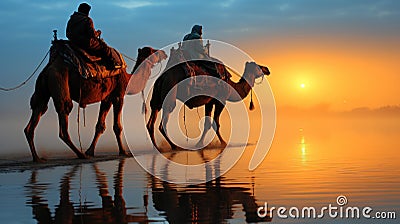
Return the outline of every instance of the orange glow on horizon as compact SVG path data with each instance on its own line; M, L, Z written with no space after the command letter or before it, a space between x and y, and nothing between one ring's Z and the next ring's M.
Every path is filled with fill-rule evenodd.
M398 58L400 58L400 49L395 50L397 45L391 39L372 42L352 37L345 38L333 37L322 39L312 38L296 41L292 37L268 39L269 44L263 48L259 47L261 42L265 42L265 39L258 39L244 42L245 50L259 63L267 66L271 69L271 74L268 79L275 97L277 106L289 106L301 108L311 108L317 105L325 104L335 111L345 111L360 107L378 108L389 105L398 105L400 101L400 94L397 83L400 81L398 71Z

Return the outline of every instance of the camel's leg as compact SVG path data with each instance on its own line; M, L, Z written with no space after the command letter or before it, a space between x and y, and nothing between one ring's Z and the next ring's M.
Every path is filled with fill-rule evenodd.
M84 154L79 150L75 146L71 140L68 131L68 114L58 112L59 126L59 136L73 151L78 157L79 158L83 159L87 158L85 154Z
M70 199L71 185L71 181L74 176L75 176L77 171L80 166L78 165L74 165L71 170L64 175L61 180L60 187L60 199L59 204L55 210L54 223L72 223L75 215L73 203Z
M121 158L118 165L118 169L114 176L114 205L117 211L118 216L118 222L123 223L127 223L127 212L126 203L123 196L123 180L124 168L125 160Z
M87 158L84 153L77 149L71 140L68 131L68 117L72 110L73 106L72 100L70 97L70 91L68 81L68 71L61 71L55 70L51 71L54 75L48 76L48 83L52 83L49 86L50 93L52 97L55 108L58 115L59 127L59 136L72 150L79 158Z
M167 126L169 118L170 115L175 108L176 106L177 93L177 89L175 86L174 88L170 90L164 99L163 104L162 118L159 127L159 129L162 134L169 144L173 150L177 149L177 146L172 142L168 136L167 130Z
M30 148L32 154L33 160L33 162L43 162L43 160L39 158L39 157L36 151L34 143L34 131L39 121L41 116L43 113L39 110L35 108L35 109L32 110L32 112L30 120L26 127L25 126L24 132Z
M227 144L222 137L220 133L220 121L219 119L222 112L225 106L225 105L218 101L215 104L215 109L213 118L214 118L216 124L215 129L217 136L219 139L221 143L221 145L225 147Z
M108 188L108 183L106 174L99 169L96 163L93 163L92 166L94 170L96 175L96 179L97 187L99 191L99 194L101 198L102 204L102 208L111 210L113 207L114 202L113 201L112 197L109 193Z
M121 119L123 103L123 97L118 97L113 103L114 122L113 129L113 130L115 134L119 149L119 155L128 156L130 155L125 151L122 141L122 132L123 128L121 123Z
M39 183L38 182L37 178L38 180L37 174L38 176L38 170L34 169L33 169L28 183L25 187L29 189L30 190L27 195L29 195L30 198L29 203L31 205L32 209L32 213L34 217L37 221L37 223L51 223L52 221L52 214L48 204L43 202L47 201L44 197L46 194L47 187L45 187Z
M162 119L159 126L159 129L162 134L169 144L173 150L177 149L177 147L169 138L167 132L167 126L169 118L170 115L175 108L176 107L177 91L178 87L175 87L170 90L166 96L163 101L162 108L163 109L162 114Z
M170 145L173 150L177 149L177 146L170 140L168 136L167 131L166 129L170 114L170 112L166 110L164 110L162 114L162 118L161 122L159 126L159 129L162 134L167 141Z
M146 126L147 129L151 139L152 143L157 150L159 150L155 140L154 133L154 125L156 121L159 110L157 109L153 109L152 107L151 112L151 114Z
M86 155L90 156L94 156L94 150L98 141L99 137L100 139L101 134L103 134L106 128L106 126L105 121L108 113L111 107L111 100L110 102L107 98L106 100L102 101L100 107L98 119L96 126L95 133L94 137L91 144L89 148L85 153Z
M196 147L202 147L204 143L204 139L205 137L212 125L211 118L210 118L213 107L213 105L210 101L210 103L205 104L205 112L204 129L202 135L199 141L197 142Z
M25 126L24 132L30 148L34 162L43 162L43 160L39 158L39 157L36 151L34 143L34 132L42 115L46 112L48 107L47 105L50 98L50 95L45 91L40 90L36 89L35 92L32 97L30 102L32 110L32 112L30 120L26 127Z

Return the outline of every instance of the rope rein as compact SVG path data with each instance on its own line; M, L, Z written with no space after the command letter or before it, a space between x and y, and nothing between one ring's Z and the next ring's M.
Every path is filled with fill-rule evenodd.
M157 62L156 64L160 64L158 73L155 75L149 77L149 80L159 76L159 74L160 74L162 69L161 62Z
M148 115L147 114L147 108L145 99L144 90L141 91L142 105L142 114Z
M80 149L80 150L83 154L82 142L81 144L80 126L80 110L81 94L82 96L81 91L81 81L79 81L79 98L77 114L77 131L79 143Z
M134 59L131 57L123 53L121 53L121 55L134 62L136 62L136 59Z
M35 74L37 71L41 66L49 54L50 52L50 50L48 50L44 57L36 68L30 76L24 81L18 85L14 87L9 88L5 88L1 87L0 88L1 91L5 91L6 92L15 90L20 88L26 84Z
M187 105L183 104L184 109L183 111L183 115L184 125L186 138L186 142L188 142L188 132L186 124L186 106Z
M121 55L134 62L137 62L137 59L135 59L123 53L121 53ZM154 78L158 76L161 73L162 67L161 64L160 66L159 70L157 74L149 77L149 80ZM148 59L146 59L148 58L144 59L144 61L149 62L152 66L152 67L157 64L160 64L162 63L160 62L158 62L154 64ZM133 75L135 71L136 70L132 70L131 75Z
M253 86L250 91L250 99L249 110L251 111L255 109L253 99ZM261 81L257 82L255 79L254 84L259 85L263 83L264 79L264 75L262 75L262 77ZM237 72L233 70L228 67L225 67L229 70L234 74L239 77L242 78Z

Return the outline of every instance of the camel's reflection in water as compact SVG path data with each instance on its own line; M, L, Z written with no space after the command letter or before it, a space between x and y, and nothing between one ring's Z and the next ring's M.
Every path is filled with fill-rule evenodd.
M81 196L80 189L71 188L71 180L80 182L79 173L83 165L79 164L71 167L67 170L60 180L58 205L55 205L55 212L51 211L51 206L45 196L49 190L48 184L40 183L38 175L47 170L33 170L26 186L27 198L27 205L32 207L33 218L39 223L142 223L157 222L165 220L171 223L190 223L194 222L219 223L234 218L235 209L241 205L245 214L246 222L272 221L268 218L260 219L257 215L257 208L256 199L249 188L239 187L229 187L228 183L224 183L223 178L218 178L203 185L187 186L176 185L160 180L153 176L147 174L147 189L134 192L143 192L143 207L142 212L131 213L123 196L124 174L124 167L127 159L119 159L113 178L113 190L109 189L107 176L96 163L89 165L95 176L96 187L101 201L101 205L89 205L85 203L71 201L71 195L77 193ZM148 208L151 204L159 214L149 215ZM84 198L86 202L97 199ZM114 196L110 195L110 191L114 191Z
M118 168L114 175L114 200L109 191L108 180L106 174L99 169L96 163L91 164L96 177L96 184L101 201L101 207L92 207L90 206L73 203L70 198L71 191L76 190L71 188L71 180L76 176L81 165L72 166L70 170L65 173L60 182L60 190L59 203L56 207L54 216L51 212L46 199L42 198L47 188L45 184L41 184L37 182L37 176L39 171L32 171L31 177L27 186L29 199L26 204L31 205L34 218L40 223L117 223L140 222L146 222L149 220L145 213L131 215L127 214L126 204L122 193L123 185L123 178L125 159L121 159L118 164Z

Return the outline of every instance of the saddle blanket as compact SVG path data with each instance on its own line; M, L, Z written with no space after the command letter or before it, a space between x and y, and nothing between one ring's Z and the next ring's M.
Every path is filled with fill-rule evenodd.
M114 76L121 74L125 70L127 66L121 54L116 50L112 48L114 55L118 55L121 63L121 68L115 68L111 69L103 63L102 64L103 60L99 57L94 56L90 55L85 51L72 44L72 43L66 40L58 40L56 44L60 44L60 53L66 63L68 63L76 68L77 72L85 79L94 78L102 79Z

